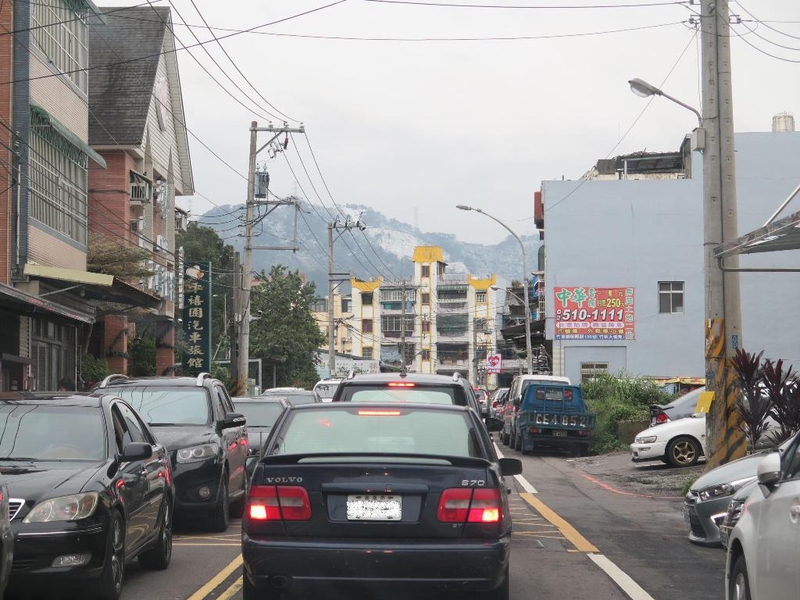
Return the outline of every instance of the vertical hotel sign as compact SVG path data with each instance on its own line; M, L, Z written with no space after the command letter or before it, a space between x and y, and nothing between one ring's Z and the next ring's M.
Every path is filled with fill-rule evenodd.
M184 270L183 319L183 326L184 338L186 343L183 362L185 373L192 375L210 371L211 357L211 264L187 262Z
M634 288L556 287L554 291L555 323L554 340L635 340L635 303Z

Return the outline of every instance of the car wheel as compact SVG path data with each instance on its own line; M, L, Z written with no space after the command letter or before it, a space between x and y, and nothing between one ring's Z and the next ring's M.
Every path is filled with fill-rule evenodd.
M222 478L219 488L219 496L218 501L211 514L209 522L210 529L215 532L225 532L229 526L230 518L230 509L228 493L228 481L227 472L223 471Z
M153 548L140 555L138 559L141 566L146 569L153 570L166 570L171 562L172 544L173 540L172 535L172 509L168 498L164 500L163 516L156 544Z
M97 584L95 597L99 600L118 600L122 590L125 572L125 523L120 513L116 510L112 510L109 522L106 545L106 555L102 573Z
M667 447L666 458L669 464L676 467L686 467L695 465L699 459L701 452L699 443L691 437L681 436L670 441Z
M728 596L730 600L750 600L749 583L744 555L740 555L735 562L731 574L729 586L729 594Z
M250 581L246 571L243 566L242 575L242 600L280 600L282 594L278 590L267 588L260 589L255 587Z

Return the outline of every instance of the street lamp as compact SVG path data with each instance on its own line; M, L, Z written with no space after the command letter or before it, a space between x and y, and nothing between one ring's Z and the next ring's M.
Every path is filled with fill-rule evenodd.
M697 116L699 127L702 128L702 116L698 110L687 104L667 94L660 89L645 81L639 78L635 78L628 81L632 92L641 97L645 98L653 96L661 96L691 111Z
M504 228L515 238L519 245L522 253L523 281L522 279L523 287L525 318L526 350L527 373L532 375L532 354L530 325L531 317L528 295L528 286L527 282L528 274L527 258L525 248L523 243L519 236L502 221L480 209L464 205L457 205L456 209L467 211L474 211L484 215L495 221Z

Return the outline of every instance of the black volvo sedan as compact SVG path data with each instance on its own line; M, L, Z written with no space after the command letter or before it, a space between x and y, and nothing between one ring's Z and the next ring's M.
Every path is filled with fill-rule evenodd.
M0 399L0 470L8 486L11 525L15 538L10 587L25 590L36 583L52 587L76 583L82 588L74 597L94 597L115 600L121 595L126 564L138 556L142 568L165 569L170 564L172 545L172 509L174 498L171 468L165 448L157 442L150 430L127 403L111 395L26 395L25 399Z
M463 406L402 403L365 403L339 402L289 407L276 422L252 478L243 523L243 600L278 599L287 591L323 590L322 597L380 597L383 592L408 588L437 593L443 599L450 592L471 592L488 600L508 600L511 525L504 476L519 474L523 468L517 459L498 459L478 413Z

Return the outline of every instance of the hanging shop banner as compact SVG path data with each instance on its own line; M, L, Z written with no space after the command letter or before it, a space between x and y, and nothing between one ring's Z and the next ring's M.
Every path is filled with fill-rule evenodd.
M184 339L186 344L183 361L184 371L187 375L196 375L201 372L209 372L211 364L211 301L212 297L211 284L211 264L190 262L186 261L184 268L183 325Z
M555 321L554 340L635 340L634 288L554 287L554 305Z

